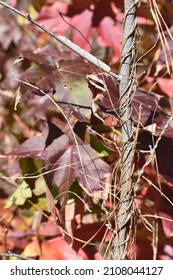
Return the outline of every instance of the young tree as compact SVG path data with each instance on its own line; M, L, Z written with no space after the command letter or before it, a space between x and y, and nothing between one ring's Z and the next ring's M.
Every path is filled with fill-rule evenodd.
M124 1L124 20L123 39L120 63L120 69L119 73L120 79L119 89L120 99L120 114L122 125L122 147L121 151L122 155L121 171L120 184L120 199L119 208L117 212L117 223L114 241L115 246L113 254L113 259L123 259L127 255L126 246L128 240L127 236L129 235L128 231L128 227L129 221L132 217L132 210L134 197L133 195L134 191L133 189L134 187L132 175L133 173L134 145L134 141L136 132L133 128L132 113L132 91L134 87L135 79L135 51L136 17L136 12L138 1L133 0L129 1Z

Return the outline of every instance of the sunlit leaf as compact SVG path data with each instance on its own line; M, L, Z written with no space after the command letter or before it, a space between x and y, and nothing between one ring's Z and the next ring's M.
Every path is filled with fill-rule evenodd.
M15 206L23 205L26 201L28 198L32 197L32 192L30 188L26 182L24 180L19 187L17 189L10 197L7 201L6 205L5 207L7 208L11 206L12 205L17 205Z

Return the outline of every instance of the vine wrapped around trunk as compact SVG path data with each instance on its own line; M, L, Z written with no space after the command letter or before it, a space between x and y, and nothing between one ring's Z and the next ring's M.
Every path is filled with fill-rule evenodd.
M135 52L135 45L136 17L137 1L131 0L124 0L124 23L123 38L121 55L119 77L120 75L119 93L120 91L120 114L122 125L122 149L121 170L120 185L121 191L120 196L120 200L116 218L116 230L113 242L113 246L114 248L112 254L112 259L122 259L126 258L126 248L128 241L130 237L130 233L128 232L130 220L132 219L133 191L133 182L132 178L133 166L133 156L134 138L133 125L131 117L132 111L131 98L131 94L134 81L134 70L135 58L134 60Z

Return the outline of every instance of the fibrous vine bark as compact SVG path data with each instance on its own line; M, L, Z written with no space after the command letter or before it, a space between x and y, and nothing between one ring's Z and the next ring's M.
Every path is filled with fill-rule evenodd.
M135 48L136 12L138 1L132 0L124 0L124 20L123 39L121 55L120 72L119 70L120 82L119 86L120 96L120 114L122 125L122 161L121 165L120 188L120 200L116 218L116 224L115 235L113 241L113 246L112 259L122 259L126 258L126 250L129 238L129 223L132 217L133 193L133 182L132 178L133 166L133 146L134 136L133 125L131 117L132 109L131 101L132 97L132 89L134 81L134 62Z

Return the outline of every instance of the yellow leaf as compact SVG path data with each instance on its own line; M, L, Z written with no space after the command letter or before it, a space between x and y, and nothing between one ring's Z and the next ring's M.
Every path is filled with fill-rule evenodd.
M24 180L21 184L16 190L10 197L7 201L5 207L6 208L10 207L10 206L14 205L18 206L19 205L23 205L27 199L28 198L32 197L32 192L28 184L27 184Z

